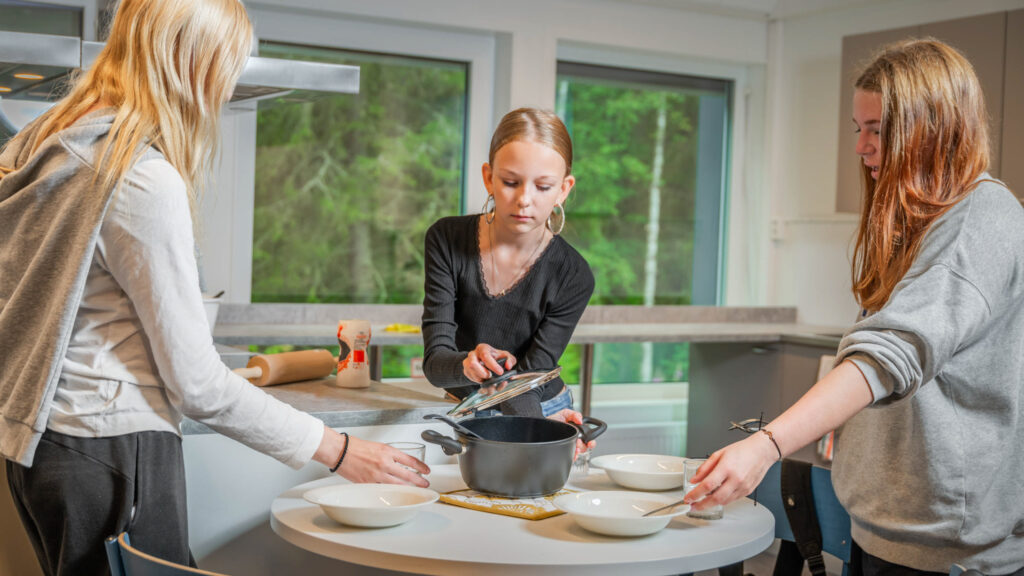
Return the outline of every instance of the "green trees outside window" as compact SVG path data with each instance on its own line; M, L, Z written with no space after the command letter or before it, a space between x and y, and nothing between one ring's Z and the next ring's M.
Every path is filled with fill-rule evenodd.
M260 54L264 56L357 65L361 67L359 95L294 94L261 102L258 110L252 292L253 302L358 303L422 303L423 290L423 238L427 227L440 217L459 213L463 194L468 70L464 64L268 43L261 43Z
M730 83L723 81L560 62L556 111L568 125L574 144L574 169L578 184L568 203L565 236L584 255L594 272L596 288L591 304L671 305L716 304L719 287L721 220L724 197L725 136ZM688 376L688 345L645 343L595 346L594 382L599 383L685 381ZM565 359L566 366L577 366L579 361Z

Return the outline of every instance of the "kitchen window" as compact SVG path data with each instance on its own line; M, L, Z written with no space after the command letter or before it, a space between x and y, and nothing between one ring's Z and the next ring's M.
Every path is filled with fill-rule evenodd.
M563 234L586 258L595 276L595 292L590 305L717 305L720 301L723 264L722 252L727 179L730 81L560 61L558 68L556 110L572 133L577 187L567 204L568 223ZM602 402L615 412L610 417L632 422L663 443L664 454L684 452L689 349L686 343L611 343L593 345L595 411L601 413ZM571 345L561 361L568 381L578 382L581 346Z
M440 217L460 214L464 201L468 83L468 63L264 42L260 46L260 56L357 65L362 69L359 95L293 94L261 101L258 108L251 297L253 302L420 304L423 297L423 242L426 229ZM383 348L382 369L384 378L409 377L410 358L423 356L422 346L391 346Z
M558 67L556 110L569 127L574 143L574 171L578 176L577 188L568 201L565 237L587 258L597 284L590 305L718 305L722 265L722 218L725 204L728 114L731 81L564 62ZM685 345L623 344L595 348L595 382L686 381L689 361Z
M410 304L423 302L423 240L426 229L441 216L460 214L463 196L468 66L461 63L262 42L260 56L358 65L362 71L359 95L293 94L260 102L258 113L252 270L252 302L267 302Z

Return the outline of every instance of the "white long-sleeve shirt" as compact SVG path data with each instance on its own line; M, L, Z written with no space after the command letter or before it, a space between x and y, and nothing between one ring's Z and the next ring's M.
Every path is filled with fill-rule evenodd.
M102 225L49 416L47 429L78 437L106 437L142 431L166 431L179 434L182 414L297 469L309 461L321 442L324 426L320 420L277 400L226 368L214 347L202 302L194 253L193 229L184 180L165 159L142 160L128 173L113 198Z

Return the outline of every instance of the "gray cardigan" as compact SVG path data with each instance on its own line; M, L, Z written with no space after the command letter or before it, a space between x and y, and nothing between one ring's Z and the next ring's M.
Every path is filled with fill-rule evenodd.
M86 116L75 125L44 140L34 154L28 154L41 122L34 122L17 135L0 154L0 166L14 171L0 179L0 336L0 455L25 466L31 466L36 446L47 425L49 410L97 239L99 228L112 193L93 182L96 144L108 135L114 115L98 112Z
M954 561L989 574L1009 574L1024 566L1024 380L1024 209L1002 183L986 180L929 228L917 258L882 309L858 322L841 341L837 361L850 357L866 376L876 401L847 422L839 434L833 471L836 493L853 518L853 537L866 552L882 559L923 570L947 572Z

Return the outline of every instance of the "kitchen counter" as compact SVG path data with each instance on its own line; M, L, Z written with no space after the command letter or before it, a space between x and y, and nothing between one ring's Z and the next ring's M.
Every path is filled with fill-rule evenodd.
M318 380L264 387L264 391L287 404L320 418L327 425L334 428L403 424L424 424L423 416L429 414L444 414L453 407L455 403L443 399L443 393L424 380L400 386L373 381L370 387L361 389L344 389L333 385L334 377ZM182 432L186 435L215 433L211 429L200 423L187 419L182 422Z
M843 327L817 326L784 322L623 323L580 323L572 335L570 343L587 344L611 342L725 342L748 343L797 342L836 347L844 330ZM218 324L214 331L214 339L219 343L230 345L275 345L328 346L337 345L336 325L316 324ZM383 325L373 325L372 329L371 346L422 345L422 333L386 332Z

